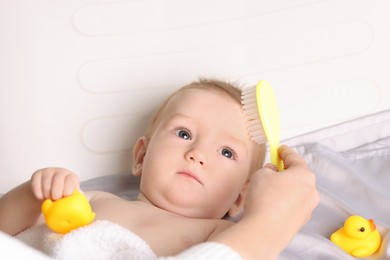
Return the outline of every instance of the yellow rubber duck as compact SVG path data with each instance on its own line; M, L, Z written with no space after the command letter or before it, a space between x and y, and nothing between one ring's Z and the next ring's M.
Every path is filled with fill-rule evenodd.
M53 202L52 200L48 199L44 201L41 207L41 210L45 218L46 223L49 228L58 233L64 234L72 230L90 223L94 220L95 214L92 210L88 200L83 194L76 190L70 196L62 198L58 200Z
M377 251L380 246L381 242L381 238L380 234L376 228L373 220L367 220L360 216L354 215L347 218L345 222L343 227L338 230L331 235L330 240L340 247L342 249L351 255L355 257L366 257L371 255Z

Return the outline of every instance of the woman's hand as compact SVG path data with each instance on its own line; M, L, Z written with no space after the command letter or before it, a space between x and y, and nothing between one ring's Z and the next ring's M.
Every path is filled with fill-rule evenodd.
M292 238L311 217L313 211L319 202L319 194L316 188L316 181L314 173L310 170L302 157L289 147L284 145L279 148L279 153L285 165L285 170L281 172L277 172L275 166L269 164L253 174L245 203L245 211L244 216L251 216L265 218L269 222L269 226L274 229L280 235L282 240L285 239L287 244Z
M232 248L237 252L245 259L277 259L279 254L288 244L293 237L310 218L313 210L317 205L319 201L319 194L316 188L315 181L315 175L308 167L303 158L287 146L280 146L279 153L284 162L286 169L282 172L277 172L275 166L269 164L255 172L250 181L248 191L246 195L244 209L244 214L242 218L239 222L212 238L213 241L222 243Z

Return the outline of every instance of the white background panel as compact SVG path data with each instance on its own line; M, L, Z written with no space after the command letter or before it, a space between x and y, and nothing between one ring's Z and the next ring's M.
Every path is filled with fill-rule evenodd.
M160 101L173 90L201 76L212 76L235 80L247 85L255 84L259 79L267 79L275 89L280 103L282 139L298 135L390 108L390 80L388 73L390 66L390 15L390 2L386 0L273 0L202 0L194 1L172 0L132 0L128 1L90 0L37 0L33 1L13 0L1 0L0 5L0 192L4 192L29 178L36 169L53 166L65 167L78 173L81 180L103 175L131 172L132 144L143 131L150 115Z

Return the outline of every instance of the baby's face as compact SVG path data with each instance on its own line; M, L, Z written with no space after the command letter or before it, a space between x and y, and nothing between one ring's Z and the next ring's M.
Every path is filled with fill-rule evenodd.
M187 217L204 218L222 218L235 202L248 178L253 154L254 144L250 139L240 105L231 98L217 92L198 89L187 89L174 97L170 102L166 111L151 138L143 161L141 177L141 194L154 205L164 209Z

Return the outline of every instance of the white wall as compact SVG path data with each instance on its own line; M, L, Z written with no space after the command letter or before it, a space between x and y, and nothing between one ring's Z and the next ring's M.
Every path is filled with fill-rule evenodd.
M141 0L137 1L61 0L1 0L0 5L0 192L4 192L29 178L36 169L49 166L60 166L76 171L83 180L98 176L131 171L131 146L146 124L146 119L160 100L174 89L201 76L214 76L231 79L240 79L241 83L253 84L260 79L267 79L274 87L280 102L283 139L358 117L390 108L390 53L388 49L390 45L390 2L386 0L256 0Z

